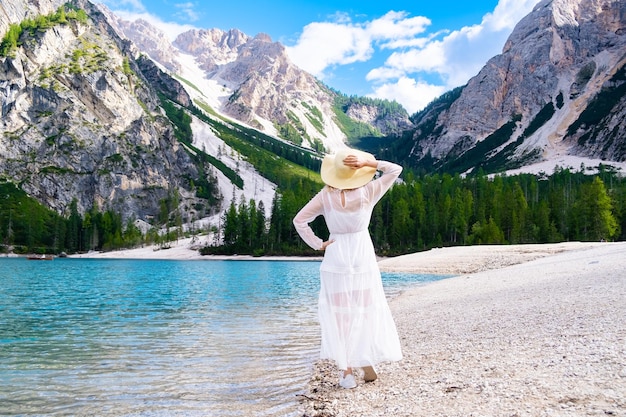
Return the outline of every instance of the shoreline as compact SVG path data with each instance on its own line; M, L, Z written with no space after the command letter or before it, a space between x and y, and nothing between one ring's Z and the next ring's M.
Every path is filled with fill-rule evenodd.
M404 358L400 362L378 364L379 379L371 383L360 381L356 390L339 389L334 364L319 360L312 365L309 382L298 397L302 417L395 416L440 415L459 417L474 415L533 417L538 415L572 417L583 415L626 415L626 364L622 361L626 354L626 242L567 242L552 244L463 246L440 248L378 260L381 271L448 275L452 277L403 290L389 302L401 341ZM190 242L180 241L176 247L154 251L151 247L124 251L75 255L70 257L134 259L221 260L322 260L308 257L201 256Z
M561 243L512 245L482 245L435 248L425 251L390 257L380 257L378 263L380 270L384 272L394 272L418 274L449 275L458 275L489 270L522 263L559 253L592 248L608 244L604 242L565 242ZM189 238L180 240L171 247L165 249L154 246L103 252L92 252L68 255L69 258L118 259L193 260L207 261L216 260L269 260L292 261L321 261L324 256L263 256L241 255L201 255L198 251L201 245Z
M211 261L220 260L234 260L249 261L268 260L291 261L319 261L323 258L320 256L265 256L241 255L200 255L199 250L203 245L191 238L181 239L169 248L160 248L154 245L138 248L101 252L103 251L93 251L85 253L68 255L68 258L109 259L119 259L184 260Z
M66 256L67 258L80 259L101 259L134 260L160 260L183 261L283 261L306 262L306 261L317 262L321 261L322 257L288 256L264 256L242 255L202 255L196 258L195 256L183 257L178 257L156 256L151 257L139 256L111 256L101 255L101 252L97 252L98 255L89 254L73 255ZM107 254L111 252L104 252Z
M626 354L626 242L610 243L588 243L572 242L560 244L504 246L483 246L446 248L381 260L381 269L432 272L432 270L453 272L456 276L409 289L389 302L402 344L404 358L398 362L377 365L379 379L367 384L360 379L357 389L343 390L337 386L337 372L332 363L320 360L314 364L311 379L301 400L304 417L445 415L450 416L488 415L535 416L626 415L626 364L622 361Z
M459 275L486 271L524 263L537 259L562 253L601 247L607 242L562 242L560 243L507 245L482 245L436 248L426 251L382 259L378 263L381 271L392 272L421 273L443 275Z

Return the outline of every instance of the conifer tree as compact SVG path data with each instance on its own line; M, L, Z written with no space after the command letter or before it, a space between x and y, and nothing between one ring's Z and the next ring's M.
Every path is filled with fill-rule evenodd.
M612 212L612 203L602 180L598 177L595 177L591 183L582 185L580 195L574 207L576 229L581 240L593 241L611 239L617 234L618 224Z

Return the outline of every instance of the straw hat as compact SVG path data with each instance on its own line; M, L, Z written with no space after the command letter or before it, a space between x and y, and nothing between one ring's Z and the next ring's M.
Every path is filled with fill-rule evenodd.
M346 148L337 151L334 155L326 155L322 161L321 168L321 177L324 183L332 187L339 189L352 189L360 187L371 181L377 171L376 168L365 166L357 169L344 165L343 160L349 155L357 155L360 159L375 160L374 156L368 153L354 149Z

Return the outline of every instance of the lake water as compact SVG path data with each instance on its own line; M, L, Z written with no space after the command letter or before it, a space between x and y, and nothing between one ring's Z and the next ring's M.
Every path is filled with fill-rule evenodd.
M41 416L77 415L82 416L299 416L298 394L303 394L319 350L319 329L317 320L318 262L294 261L184 261L85 259L56 259L52 261L31 261L21 258L0 258L0 415ZM382 274L387 295L393 296L408 286L443 277L426 275Z

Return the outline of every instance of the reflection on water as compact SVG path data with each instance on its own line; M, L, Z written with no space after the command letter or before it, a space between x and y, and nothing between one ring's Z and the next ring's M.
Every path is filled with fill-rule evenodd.
M303 392L319 347L319 330L317 320L318 262L246 261L184 261L57 259L49 263L6 258L0 262L0 415L69 415L129 416L133 415L236 416L244 415L267 416L299 416L297 395ZM391 294L411 281L433 277L397 275L387 275L387 288Z

